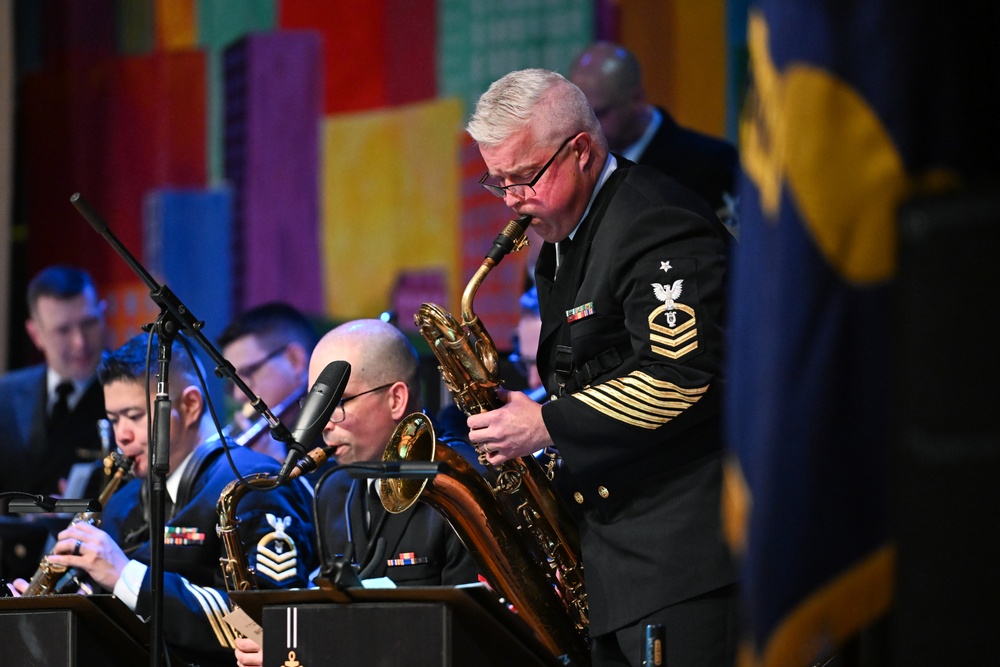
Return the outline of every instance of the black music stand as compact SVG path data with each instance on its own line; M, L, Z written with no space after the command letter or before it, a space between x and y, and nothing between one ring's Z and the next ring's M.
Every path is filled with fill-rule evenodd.
M150 662L148 629L124 603L110 595L53 595L34 597L13 597L0 599L0 636L4 637L3 663L14 665L93 665L130 667Z
M338 652L361 665L405 664L409 667L439 667L454 665L480 665L486 667L550 667L563 664L544 649L528 626L498 601L495 595L482 585L464 587L442 587L379 589L352 588L344 590L326 588L292 591L250 591L230 594L231 599L265 629L263 664L282 664L293 658L305 665L321 664Z

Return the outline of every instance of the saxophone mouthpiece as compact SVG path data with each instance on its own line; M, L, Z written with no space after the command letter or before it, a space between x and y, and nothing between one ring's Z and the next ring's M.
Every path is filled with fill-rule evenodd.
M513 251L517 251L527 244L525 232L530 224L531 216L526 214L520 216L515 220L509 221L493 242L493 246L487 254L486 259L493 261L494 265L499 263L503 257Z

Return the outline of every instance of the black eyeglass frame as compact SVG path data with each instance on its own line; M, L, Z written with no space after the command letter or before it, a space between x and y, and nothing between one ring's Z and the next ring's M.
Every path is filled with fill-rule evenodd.
M289 345L285 344L271 351L261 359L241 369L235 369L236 374L245 381L253 376L270 361L286 351Z
M534 185L537 183L554 161L559 154L579 133L566 138L552 156L541 168L531 181L526 183L517 183L504 186L485 183L490 171L486 171L479 181L479 184L492 194L503 199L508 191L516 197L523 199L535 195ZM511 188L527 188L531 193L531 195L522 195Z
M394 381L341 399L334 408L329 421L332 423L338 423L343 422L346 418L345 404L350 401L367 394L386 389L394 385L398 381ZM302 408L307 397L298 400L299 407Z

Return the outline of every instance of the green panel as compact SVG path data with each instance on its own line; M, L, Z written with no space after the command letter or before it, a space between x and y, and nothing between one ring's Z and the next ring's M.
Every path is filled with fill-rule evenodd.
M153 52L155 48L155 15L154 0L116 0L117 26L117 50L119 54L131 56L145 55Z
M277 13L276 4L277 0L198 0L197 7L198 43L208 49L223 49L231 43L250 32L261 31L271 31L276 27Z
M223 148L223 76L221 66L222 60L221 53L228 45L252 32L267 32L277 28L277 0L198 0L197 8L198 43L205 48L208 58L207 94L208 120L207 136L208 176L209 183L218 184L223 178L222 152Z
M549 0L542 4L534 0L508 0L500 4L493 0L438 0L438 95L443 96L456 96L463 100L467 111L471 110L475 102L491 83L510 71L532 67L540 67L566 73L573 58L594 38L594 0Z

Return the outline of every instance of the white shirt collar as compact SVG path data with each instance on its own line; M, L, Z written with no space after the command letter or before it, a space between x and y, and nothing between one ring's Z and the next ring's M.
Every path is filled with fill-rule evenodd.
M60 377L52 368L46 367L46 380L48 401L48 405L50 409L58 398L56 388L67 379ZM69 380L73 385L73 393L69 394L68 401L69 408L72 410L82 397L87 387L94 378L84 380Z
M617 168L617 161L614 155L609 153L593 191L587 206L580 219L568 237L572 241L583 221L587 216L597 195L600 190L610 177L610 176Z
M179 487L185 470L191 462L193 451L182 460L175 470L170 471L165 482L166 489L172 502L176 501L179 491Z
M621 152L621 155L631 161L637 163L646 149L662 123L663 117L659 109L655 107L651 107L651 114L650 121L642 135L636 141Z

